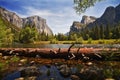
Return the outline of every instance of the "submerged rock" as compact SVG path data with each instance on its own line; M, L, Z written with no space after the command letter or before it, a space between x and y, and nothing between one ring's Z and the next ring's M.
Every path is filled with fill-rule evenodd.
M22 77L18 78L14 80L26 80Z
M80 76L74 75L72 75L70 76L71 80L82 80L78 77Z
M14 80L36 80L38 78L34 76L30 77L21 77Z
M21 71L21 75L22 77L31 76L39 76L40 74L40 72L37 67L33 66L29 67L28 67Z
M84 80L84 79L87 80L103 80L104 79L101 68L99 68L95 66L88 66L90 67L87 66L85 67L80 70L79 77Z
M70 68L66 65L61 65L59 69L60 73L63 77L69 77L71 73L71 72Z

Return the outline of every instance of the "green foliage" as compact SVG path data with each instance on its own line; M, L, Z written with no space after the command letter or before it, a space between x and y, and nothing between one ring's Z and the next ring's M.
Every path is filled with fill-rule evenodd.
M95 3L100 1L104 1L102 0L74 0L74 7L77 13L81 14L82 13L86 11L86 9L92 6L94 6Z
M91 28L87 28L83 29L84 30L79 33L77 33L77 38L81 36L82 36L84 40L88 40L90 37L94 40L105 39L120 39L120 28L119 24L115 26L106 25L108 26L98 25L100 26L96 25L95 26ZM69 35L71 36L71 34ZM73 38L71 38L71 39L72 39Z
M84 40L83 39L81 36L80 38L78 38L76 39L76 43L82 44Z
M25 27L25 28L21 30L19 37L19 41L22 43L30 43L36 41L38 38L38 33L36 29L35 28Z
M0 43L8 43L9 44L13 42L14 41L14 37L15 29L14 31L13 27L16 28L8 22L2 19L1 14L0 15L0 33L1 31L0 36ZM11 26L12 26L12 27L11 28Z
M87 43L90 44L92 43L92 38L89 38Z
M100 44L104 44L105 43L104 40L99 40L98 43Z
M5 64L0 62L0 71L4 68Z
M56 39L51 39L50 42L52 44L56 44L58 40Z
M16 62L20 60L20 58L16 56L14 56L9 60L12 62Z
M107 78L112 78L113 77L113 73L111 69L105 69L103 72L103 73L106 79Z
M63 41L68 39L67 36L61 33L58 33L58 35L56 35L56 39L59 41Z

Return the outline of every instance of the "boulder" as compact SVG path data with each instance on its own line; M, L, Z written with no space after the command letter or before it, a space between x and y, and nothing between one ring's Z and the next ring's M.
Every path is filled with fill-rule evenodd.
M38 68L34 66L29 66L31 67L28 67L24 69L21 71L21 75L22 77L31 76L36 76L40 75L40 72Z

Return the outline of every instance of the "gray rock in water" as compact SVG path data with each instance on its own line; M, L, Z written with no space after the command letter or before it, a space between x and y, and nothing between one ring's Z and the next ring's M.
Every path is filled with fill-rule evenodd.
M72 75L70 76L71 80L82 80L78 77L80 76L74 75Z
M16 80L26 80L22 77L18 78L14 79Z
M32 77L21 77L14 80L36 80L38 78L34 76L30 76Z
M71 72L70 68L66 65L61 65L59 69L60 69L59 72L60 70L60 74L64 77L66 77L70 76Z
M28 67L21 71L21 76L23 77L27 77L30 76L28 77L35 76L39 76L40 74L40 72L38 68L34 66L29 66L31 67Z
M93 79L99 80L103 80L104 78L102 73L102 69L97 67L93 65L94 66L87 66L81 69L79 77L82 79L91 80L95 80Z

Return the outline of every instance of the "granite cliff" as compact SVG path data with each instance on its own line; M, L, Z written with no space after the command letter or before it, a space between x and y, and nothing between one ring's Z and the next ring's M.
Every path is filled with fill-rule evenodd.
M115 7L111 6L107 7L105 11L101 17L97 18L96 18L92 16L83 16L81 22L77 22L77 24L79 24L79 26L77 25L73 25L76 23L73 22L72 26L70 28L70 32L79 32L86 27L89 28L93 27L97 25L100 25L105 26L109 25L113 26L118 24L119 22L120 24L120 3L119 5ZM84 28L83 26L84 24Z
M12 12L9 11L4 8L0 7L0 12L2 19L6 20L17 27L21 29L23 28L27 25L29 25L31 28L34 24L34 28L35 26L39 33L40 33L44 31L45 33L50 35L53 34L52 30L50 29L46 23L46 20L38 16L33 16L25 18L23 18L19 17L16 13Z
M71 27L70 28L70 33L73 32L78 32L82 31L83 28L85 28L85 26L89 24L94 22L96 19L96 18L92 16L88 16L84 15L82 18L81 22L77 21L74 21Z
M94 22L87 25L87 27L92 27L96 25L105 25L103 26L109 25L113 26L118 24L120 21L120 3L119 5L115 7L111 6L106 8L105 12L103 14L100 18L96 19L96 21L94 21Z

